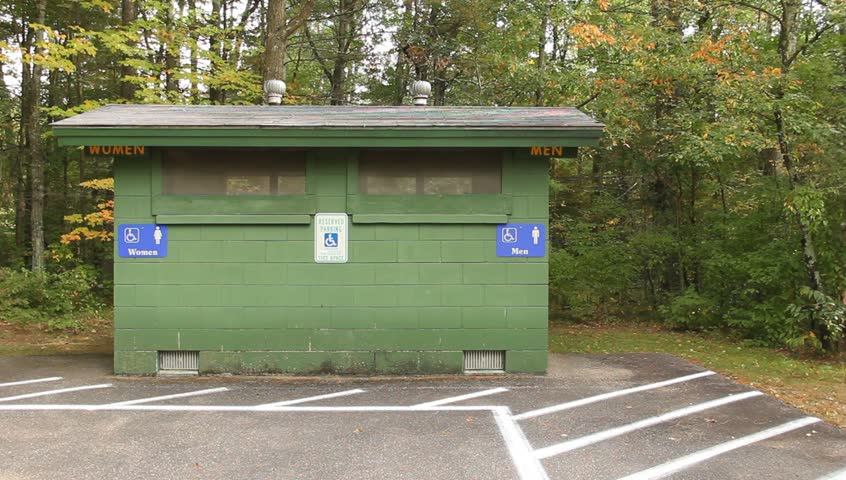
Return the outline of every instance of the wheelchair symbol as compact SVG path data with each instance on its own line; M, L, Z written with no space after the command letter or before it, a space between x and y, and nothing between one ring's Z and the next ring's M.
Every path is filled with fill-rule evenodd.
M503 243L517 243L517 228L503 228L502 232L501 237Z
M126 228L124 231L124 242L128 244L134 244L140 242L140 228Z
M339 247L338 238L338 233L324 233L324 247Z

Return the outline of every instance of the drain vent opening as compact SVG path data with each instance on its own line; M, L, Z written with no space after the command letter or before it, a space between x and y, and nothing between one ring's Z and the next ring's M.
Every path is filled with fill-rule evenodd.
M170 373L182 372L189 373L197 373L199 369L199 351L159 351L158 360L159 371Z
M501 372L505 370L505 351L481 350L476 351L464 351L464 372Z

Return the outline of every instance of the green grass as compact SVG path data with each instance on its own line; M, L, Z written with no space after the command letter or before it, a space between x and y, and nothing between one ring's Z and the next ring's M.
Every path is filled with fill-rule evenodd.
M550 352L601 353L660 352L684 358L740 382L773 395L809 413L846 428L846 363L843 358L830 359L801 358L782 351L760 347L751 347L715 334L706 334L669 331L656 326L639 324L552 324L550 330Z

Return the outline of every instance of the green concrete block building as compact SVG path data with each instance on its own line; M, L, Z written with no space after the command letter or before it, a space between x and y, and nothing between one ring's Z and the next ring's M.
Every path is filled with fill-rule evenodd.
M84 146L89 154L115 157L115 372L119 374L154 374L172 369L205 373L454 373L485 370L540 373L546 371L548 306L548 160L597 143L603 125L571 108L408 107L291 107L111 105L53 124L62 145Z

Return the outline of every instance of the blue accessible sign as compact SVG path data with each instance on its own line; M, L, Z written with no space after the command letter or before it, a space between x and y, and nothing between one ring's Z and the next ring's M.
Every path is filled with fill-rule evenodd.
M545 257L545 224L505 224L497 226L497 241L496 248L498 257Z
M118 226L117 236L118 246L118 255L122 258L162 258L167 256L167 226L151 224L122 224Z

